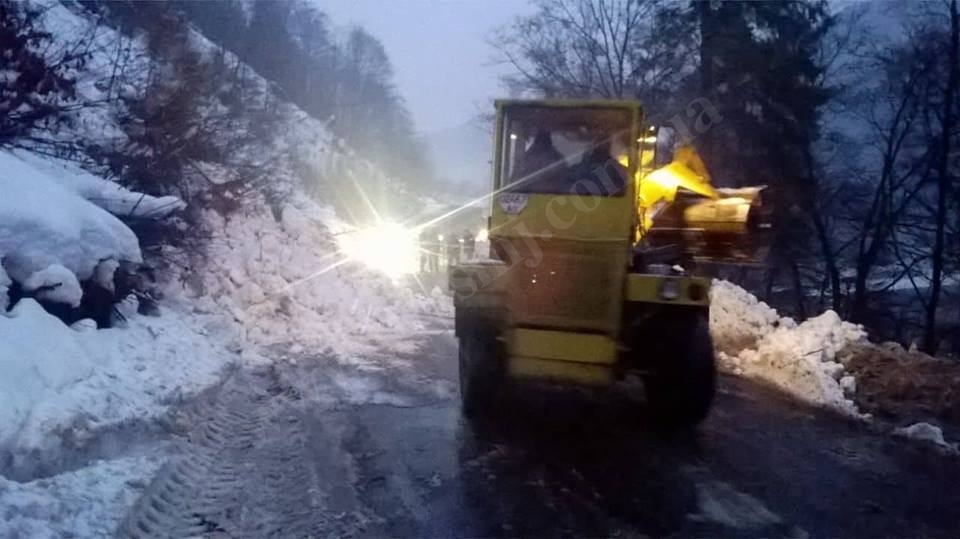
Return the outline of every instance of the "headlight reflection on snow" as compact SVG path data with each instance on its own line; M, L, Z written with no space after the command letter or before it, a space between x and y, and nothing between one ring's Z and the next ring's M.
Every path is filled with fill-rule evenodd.
M352 231L338 236L340 250L351 260L359 261L370 268L381 272L395 280L404 275L415 273L417 269L418 247L414 231L394 222L383 222L377 225Z

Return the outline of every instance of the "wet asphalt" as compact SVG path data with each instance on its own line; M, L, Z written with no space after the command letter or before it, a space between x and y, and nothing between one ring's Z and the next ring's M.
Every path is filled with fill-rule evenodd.
M716 405L710 417L694 432L660 433L645 419L642 399L629 387L601 392L542 386L516 386L485 421L471 422L461 417L456 390L456 342L445 321L437 321L437 329L420 336L416 352L384 352L379 368L340 367L333 379L325 362L305 360L282 372L281 378L301 395L302 420L316 446L312 465L325 493L329 512L351 516L329 532L338 536L495 537L613 536L618 537L960 537L960 460L880 432L874 427L801 404L760 384L722 376ZM362 387L367 397L358 398L356 387ZM353 389L344 393L344 378Z

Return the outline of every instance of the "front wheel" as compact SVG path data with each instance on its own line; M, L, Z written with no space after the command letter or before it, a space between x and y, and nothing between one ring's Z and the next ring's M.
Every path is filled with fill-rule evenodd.
M706 418L712 405L716 390L717 373L707 317L700 313L673 317L657 338L659 342L654 346L651 368L644 381L648 404L654 422L667 428L681 428L694 426Z
M459 340L459 350L458 354L460 393L463 414L469 418L474 418L489 410L500 388L502 376L502 370L498 344L495 333L485 328L465 328Z

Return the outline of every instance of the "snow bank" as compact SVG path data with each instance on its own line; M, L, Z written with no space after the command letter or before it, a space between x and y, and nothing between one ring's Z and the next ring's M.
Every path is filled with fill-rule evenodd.
M34 538L38 539L72 537L113 537L124 515L136 501L148 479L160 468L161 459L153 457L127 457L120 459L98 462L88 467L54 476L25 483L20 483L0 478L0 536L10 538Z
M113 259L120 262L141 263L142 259L137 238L134 233L114 216L60 185L59 180L14 154L0 150L0 188L3 192L0 202L0 253L5 268L14 281L24 282L37 272L55 265L63 266L82 281L90 278L101 261Z
M20 301L6 317L0 317L0 371L3 375L0 379L0 399L4 404L0 409L0 444L5 445L18 434L31 412L41 401L54 398L68 388L90 377L94 369L93 359L83 351L79 335L47 312L33 300L28 298Z
M226 350L215 333L216 325L211 319L182 313L180 305L158 317L145 317L128 314L128 327L93 331L69 328L31 299L20 300L8 316L0 317L0 402L0 446L15 453L58 444L64 436L81 441L90 431L134 418L147 419L162 414L167 406L216 382L223 368L239 359L260 360L249 353L242 358Z
M838 353L851 344L863 341L867 335L860 326L842 321L834 311L828 311L797 325L793 319L781 317L771 308L744 290L726 281L715 281L711 291L711 332L721 368L736 374L762 379L805 401L828 407L856 417L859 413L850 396L856 389L856 381L838 358Z

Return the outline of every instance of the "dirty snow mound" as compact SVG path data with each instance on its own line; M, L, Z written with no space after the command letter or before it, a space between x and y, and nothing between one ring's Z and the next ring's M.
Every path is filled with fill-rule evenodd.
M794 320L780 316L771 308L744 290L726 281L715 281L712 288L711 329L720 367L732 373L764 380L805 401L828 407L849 415L858 416L859 412L850 397L856 389L856 381L838 358L838 354L852 344L864 341L867 335L860 326L842 321L834 311L828 311L797 325Z
M712 283L711 292L710 328L715 348L723 353L735 356L743 349L754 347L758 341L779 326L795 327L796 323L791 318L783 318L772 308L742 288L727 281L717 280Z

